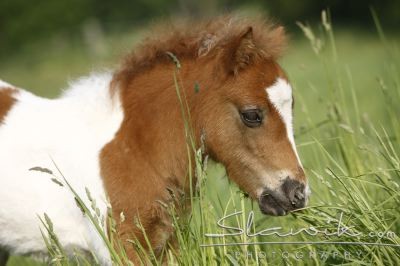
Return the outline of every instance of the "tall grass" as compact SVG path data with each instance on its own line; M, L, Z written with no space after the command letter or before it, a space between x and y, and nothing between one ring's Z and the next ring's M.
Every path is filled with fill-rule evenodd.
M172 265L275 265L279 264L298 265L348 264L367 265L400 265L400 192L399 188L400 178L399 140L400 136L400 58L399 47L389 41L382 30L375 15L379 35L382 42L374 51L385 58L379 66L365 66L361 69L354 68L341 53L342 44L337 42L328 14L323 12L321 24L316 30L305 24L298 24L309 41L310 59L316 61L312 78L306 80L302 79L309 66L297 64L295 54L292 60L283 62L291 78L295 90L296 106L296 141L312 191L311 200L308 207L284 217L263 216L255 205L241 193L235 185L229 182L223 167L204 158L201 147L195 147L189 123L185 123L188 148L188 158L195 167L195 176L190 176L190 180L197 180L197 191L190 192L191 212L188 216L179 216L173 207L167 206L172 217L176 238L179 244L177 250L172 247L163 253L162 259L157 260L135 241L144 263L162 264L165 260ZM54 264L65 265L78 263L62 259L66 256L53 248L58 246L50 229L44 232ZM190 113L186 110L185 99L179 80L179 68L173 74L184 117L189 120ZM110 252L116 266L128 263L125 254L119 254L111 244ZM255 236L250 234L269 228L288 236L271 235ZM254 212L254 220L247 233L235 234L239 232L238 228L245 228ZM89 214L93 214L93 208L81 206ZM46 218L43 222L47 230L52 228ZM221 222L225 228L217 224L218 219L231 215ZM79 199L86 195L75 195L70 187L73 196ZM364 58L355 56L355 60L363 62ZM223 237L215 236L222 233L232 235ZM360 54L364 43L360 42ZM324 232L312 235L317 230Z

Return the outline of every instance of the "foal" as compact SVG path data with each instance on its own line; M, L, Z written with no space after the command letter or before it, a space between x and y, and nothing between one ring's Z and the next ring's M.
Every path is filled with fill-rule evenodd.
M85 186L89 189L98 206L101 216L107 216L107 198L109 198L118 226L118 232L132 261L137 262L135 250L126 240L135 237L146 247L143 234L135 225L134 220L139 218L157 255L174 234L170 219L160 202L172 202L171 191L188 193L190 189L188 178L188 163L184 125L173 76L176 67L170 55L179 59L181 86L188 104L196 145L200 146L200 137L204 136L205 152L214 160L223 163L229 177L259 205L262 212L271 215L284 215L291 211L305 206L308 194L307 181L297 154L292 130L292 90L285 74L276 61L285 45L284 29L259 20L249 20L225 16L206 22L192 22L158 29L126 58L120 68L113 73L94 74L73 83L63 96L55 100L44 99L5 83L1 83L0 96L0 227L0 245L13 252L22 254L43 253L46 249L39 230L37 216L46 212L53 222L55 232L68 252L77 249L94 252L103 265L112 263L107 250L92 225L82 214L69 192L52 182L41 173L27 170L34 166L41 166L55 171L51 157L78 193L85 196ZM127 219L123 222L118 220L122 212Z

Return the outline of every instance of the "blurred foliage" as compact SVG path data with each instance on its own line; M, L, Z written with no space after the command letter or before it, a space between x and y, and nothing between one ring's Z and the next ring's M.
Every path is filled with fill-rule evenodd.
M115 1L99 0L37 0L33 1L23 0L1 0L0 5L0 54L4 54L7 50L20 47L25 45L29 42L45 38L52 38L58 35L66 35L69 37L77 37L86 23L94 20L99 22L104 29L108 30L116 28L121 28L125 25L131 25L152 17L156 17L165 14L177 4L173 1L155 0L119 0Z
M364 27L370 27L375 25L371 17L370 9L372 8L376 10L385 28L398 26L400 21L400 1L396 0L353 0L349 1L331 0L300 0L302 1L288 0L271 1L265 0L249 0L244 3L259 4L266 9L270 11L271 15L286 23L293 23L297 21L312 20L320 21L320 12L324 9L330 9L335 25L346 23ZM235 6L245 2L242 0L230 0L233 6Z
M263 10L287 25L295 25L294 21L319 19L321 9L330 8L335 25L343 23L354 24L367 28L373 26L369 8L374 6L386 29L390 27L394 28L399 25L400 11L400 1L396 0L341 1L335 0L304 0L300 1L290 0L269 1L265 0L205 0L201 1L191 0L117 0L113 1L103 0L38 0L34 1L22 0L1 0L0 5L0 56L6 55L11 51L16 51L23 46L29 46L30 42L43 39L55 38L62 36L69 39L81 37L81 32L85 29L85 25L94 21L100 25L102 30L109 31L128 28L154 18L177 15L205 16L220 12L228 11L246 7L251 7L258 10Z

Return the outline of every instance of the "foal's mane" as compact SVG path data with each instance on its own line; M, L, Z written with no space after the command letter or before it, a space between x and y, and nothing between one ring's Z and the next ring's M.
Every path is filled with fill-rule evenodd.
M176 56L179 60L188 59L196 59L202 57L213 56L219 51L226 49L251 28L252 34L252 41L253 47L258 56L262 58L275 60L279 58L286 47L286 36L283 27L279 26L271 22L260 17L248 18L244 18L237 15L225 15L214 19L198 21L191 19L183 19L176 21L170 21L156 25L151 28L150 33L132 52L125 57L120 68L114 75L113 84L119 83L123 85L138 73L142 73L156 64L163 62L171 62L171 57L166 53L169 52Z

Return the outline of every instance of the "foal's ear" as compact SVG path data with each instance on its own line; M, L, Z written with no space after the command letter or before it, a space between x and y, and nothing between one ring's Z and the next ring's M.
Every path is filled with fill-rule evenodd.
M244 69L252 63L256 55L256 47L254 43L253 34L253 27L249 27L244 31L234 40L232 42L231 46L227 49L225 57L226 65L228 72L235 75L243 69Z

